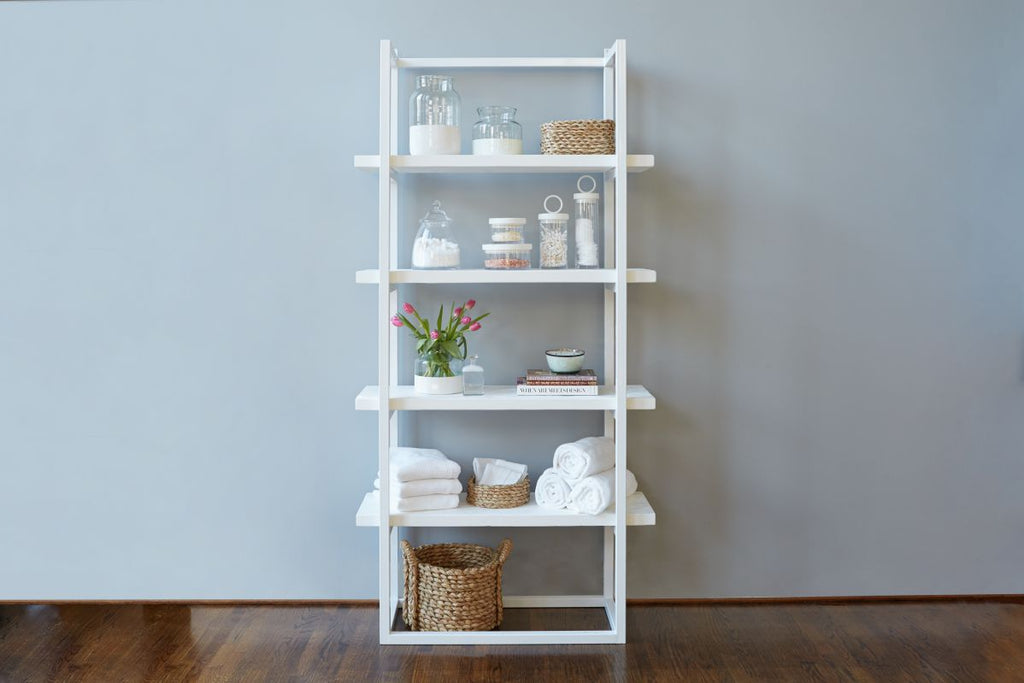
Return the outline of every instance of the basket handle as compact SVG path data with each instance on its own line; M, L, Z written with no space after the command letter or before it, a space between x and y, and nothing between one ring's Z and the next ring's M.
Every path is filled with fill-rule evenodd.
M410 543L404 539L400 542L404 561L404 598L402 614L404 622L413 630L419 630L418 577L418 560Z
M513 545L509 539L505 539L501 543L498 548L497 566L496 567L495 597L497 625L501 625L503 618L502 578L503 576L503 565L510 553Z
M498 547L498 552L497 563L499 568L503 565L510 553L512 548L512 543L510 539L504 539Z

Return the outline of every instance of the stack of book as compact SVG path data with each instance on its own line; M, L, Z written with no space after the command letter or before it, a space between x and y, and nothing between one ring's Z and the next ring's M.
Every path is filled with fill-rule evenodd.
M576 373L553 373L547 370L529 369L525 377L517 378L516 395L523 395L594 396L598 395L598 381L596 373L591 369L583 369Z

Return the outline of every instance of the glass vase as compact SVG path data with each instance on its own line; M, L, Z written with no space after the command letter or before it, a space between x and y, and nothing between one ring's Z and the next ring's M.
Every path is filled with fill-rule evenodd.
M414 374L414 390L419 393L432 394L453 394L462 393L464 384L461 372L464 361L441 350L434 350L418 355L415 363Z

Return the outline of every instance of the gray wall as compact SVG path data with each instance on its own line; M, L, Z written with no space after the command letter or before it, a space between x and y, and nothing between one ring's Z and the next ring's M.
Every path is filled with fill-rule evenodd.
M630 415L629 462L658 512L659 525L630 531L629 592L633 597L1024 592L1024 135L1024 11L1017 2L690 2L565 4L523 0L497 21L476 2L422 3L218 2L1 3L0 15L0 599L137 598L364 598L376 595L375 532L354 527L353 513L374 472L375 414L353 411L353 396L375 378L374 288L354 285L354 271L375 261L376 176L352 169L352 155L376 151L378 39L390 36L405 55L596 55L617 37L629 39L631 151L657 154L657 169L631 179L629 263L658 269L659 282L630 290L630 381L642 381L658 396L658 411ZM573 341L599 354L600 295L595 287L525 288L421 288L401 293L425 308L442 299L474 295L495 318L475 341L492 381L507 381L551 342ZM595 415L414 415L402 426L405 440L444 448L464 463L483 453L520 458L537 474L556 444L600 429ZM531 215L547 192L569 194L576 177L409 179L400 212L409 227L436 196L455 218L472 264L487 215ZM510 592L596 590L599 536L594 530L511 530ZM459 75L466 120L477 105L497 100L519 104L530 145L540 120L599 114L596 79L576 74L516 75L505 81ZM498 539L498 533L443 530L415 537Z

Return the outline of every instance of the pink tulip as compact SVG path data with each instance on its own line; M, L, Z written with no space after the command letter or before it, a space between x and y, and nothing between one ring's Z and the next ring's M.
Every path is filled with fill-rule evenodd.
M481 329L481 325L478 321L477 323L473 323L469 328L470 331L477 331Z
M468 325L472 322L472 318L471 317L467 315L460 320L461 325Z
M471 299L467 301L465 305L465 309L468 310L472 309L475 305L476 304L475 300Z
M404 303L403 308L404 312L411 315L416 315L416 311L414 307L409 303Z
M463 309L462 307L458 307L454 309L453 313L453 317L457 317L462 315Z
M430 332L430 336L432 340L436 340L438 339L440 335L438 330L433 330Z
M396 327L400 327L404 326L404 324L397 314L391 317L391 324Z

